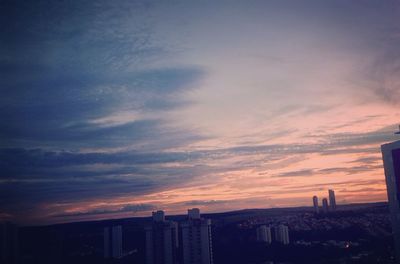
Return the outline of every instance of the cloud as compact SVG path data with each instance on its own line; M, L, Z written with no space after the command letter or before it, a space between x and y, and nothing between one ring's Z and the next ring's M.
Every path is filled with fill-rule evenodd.
M393 125L388 126L372 131L361 133L338 133L327 135L327 140L329 140L330 144L334 145L338 147L342 147L359 146L371 144L380 144L386 141L392 141L396 140L396 136L394 135L394 131L396 131L397 127L394 123Z
M369 87L379 99L387 103L395 105L399 105L400 99L400 47L400 27L395 27L392 32L384 32L382 38L382 47L369 69L369 77L372 83ZM400 19L397 17L396 21L398 26Z
M368 165L378 163L382 163L382 157L380 156L369 156L365 157L362 157L354 160L349 163L356 163L364 165Z
M282 173L274 177L289 177L306 176L313 176L315 173L316 172L312 169L305 169L303 170L293 171Z
M185 202L184 205L189 206L207 206L217 204L226 203L230 201L220 200L193 200L191 201Z
M320 169L308 169L292 171L281 173L277 175L273 176L274 177L305 177L319 175L328 175L333 174L344 173L348 175L352 175L370 171L383 168L383 166L381 165L363 165L363 166L341 167L335 167Z
M222 173L229 173L246 169L271 168L273 177L291 177L325 175L339 173L351 175L382 168L380 164L362 164L358 166L317 168L312 168L285 172L278 174L273 174L273 168L284 168L286 159L300 155L309 154L331 155L332 150L339 150L343 153L349 153L342 145L354 145L350 153L370 153L363 147L376 141L376 133L382 140L384 136L391 137L385 130L361 134L353 134L326 136L328 143L288 145L283 144L254 146L252 145L228 148L188 151L163 151L147 152L139 151L93 152L84 153L67 151L55 151L40 149L0 149L0 167L3 172L0 185L3 192L4 203L10 203L14 200L24 201L30 196L32 201L43 201L50 199L76 201L98 197L109 198L129 194L134 194L138 195L187 184L197 179L210 175ZM206 165L210 160L214 161L212 166ZM380 152L378 147L373 151Z
M0 93L7 95L0 98L0 137L3 146L42 147L46 145L55 145L59 148L104 147L122 146L143 140L156 138L161 140L178 143L178 139L170 140L178 132L165 125L167 111L187 105L181 94L193 88L194 83L203 78L206 72L200 66L186 65L153 65L153 60L167 57L169 53L154 36L154 23L149 15L149 5L141 2L121 2L118 6L102 1L87 3L56 3L48 0L36 4L20 1L6 2L2 3L1 20L8 24L4 40L0 46L7 56L0 56L0 68L3 73L0 83ZM101 124L92 121L117 115L122 112L136 112L135 120L128 118L117 123L111 121ZM178 137L185 137L180 132Z
M386 193L386 188L364 188L349 190L345 188L343 189L338 190L339 192L344 194L347 193L369 193L382 192Z
M155 206L151 204L126 204L128 205L123 205L123 206L116 209L106 209L98 208L93 210L80 212L64 213L54 215L51 217L62 217L62 218L66 217L87 216L100 215L109 214L124 213L128 212L133 213L149 211L156 209L156 206Z
M385 183L384 179L361 180L360 180L359 179L355 180L348 180L340 182L317 183L313 184L299 185L283 187L286 189L293 190L291 189L295 189L302 190L300 189L309 190L315 190L319 188L323 188L335 186L340 187L353 187L366 186L377 185L381 185Z
M24 175L30 175L41 174L45 176L46 172L40 169L59 168L71 166L98 164L116 164L125 166L132 165L126 168L133 173L138 171L140 165L164 164L177 162L190 164L194 162L203 162L210 159L222 160L236 156L264 155L264 158L254 160L245 166L256 167L265 161L281 160L293 155L317 153L323 155L331 155L341 153L379 153L379 148L366 148L362 146L388 141L395 136L387 128L361 134L352 133L327 135L325 138L327 143L308 144L254 145L227 148L192 151L176 152L161 151L155 152L131 151L109 152L93 152L83 153L67 151L55 151L40 149L28 149L14 148L0 149L0 168L7 173L2 177L20 177ZM300 171L281 174L283 176L323 173L323 174L342 171L353 173L375 168L378 166L366 164L369 166L357 166L349 168L344 167L338 168L327 168L319 170L308 169ZM121 133L127 133L127 126L117 126L114 132L114 128L97 131L97 136L113 136L117 139ZM143 128L142 137L138 136L141 140L155 135ZM120 167L118 169L114 168L105 171L110 174L123 173L119 169L124 169ZM81 173L91 175L91 171L83 170ZM343 146L350 146L353 148L347 148ZM243 168L245 164L239 164Z
M190 83L202 75L198 70L182 69L163 69L137 75L131 74L127 79L122 76L114 76L120 83L113 82L100 84L103 80L95 79L99 84L92 84L85 78L76 83L72 83L69 77L58 79L61 85L31 82L19 89L10 88L13 92L2 91L8 94L7 98L0 99L2 103L0 118L0 124L2 128L0 135L4 142L37 142L36 145L43 145L47 142L57 142L65 147L70 147L86 145L99 146L118 146L146 138L160 138L161 134L168 133L171 129L166 128L162 119L154 114L154 118L141 117L140 113L145 111L155 113L181 106L184 102L173 96L173 92L190 87ZM90 121L118 112L127 110L139 112L137 120L127 120L114 125L106 126Z

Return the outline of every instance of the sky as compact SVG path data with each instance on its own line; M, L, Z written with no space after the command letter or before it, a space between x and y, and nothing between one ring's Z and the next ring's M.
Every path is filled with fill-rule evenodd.
M330 188L335 190L338 204L382 201L387 199L380 150L380 144L398 139L395 135L400 119L400 2L396 0L378 1L257 0L239 1L103 1L0 1L1 38L0 43L0 219L28 225L150 215L153 210L164 210L167 214L184 214L188 208L197 207L203 212L218 212L250 208L312 206L312 196L326 197Z

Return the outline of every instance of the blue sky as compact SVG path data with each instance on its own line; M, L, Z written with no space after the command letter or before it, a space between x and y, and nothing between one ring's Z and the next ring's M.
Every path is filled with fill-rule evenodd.
M398 1L308 1L104 1L76 2L42 1L38 2L6 1L1 3L2 40L0 44L1 93L0 130L0 218L43 223L126 216L147 215L153 210L162 209L170 213L183 213L189 206L198 206L204 211L212 212L245 208L308 205L313 194L325 195L327 188L336 188L339 203L386 200L386 193L379 151L380 144L395 139L393 133L399 120L400 84L400 5Z

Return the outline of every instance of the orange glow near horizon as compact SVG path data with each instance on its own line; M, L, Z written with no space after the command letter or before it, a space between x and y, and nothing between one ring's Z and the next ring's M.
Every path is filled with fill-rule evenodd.
M163 191L155 192L137 197L124 196L113 200L105 200L87 201L83 203L76 203L69 205L46 205L49 212L61 209L66 214L65 218L60 218L60 222L80 220L129 217L136 216L150 216L153 210L165 210L167 214L185 214L187 209L193 207L199 207L204 213L219 212L242 209L257 208L312 206L312 196L317 195L321 202L323 197L328 197L328 189L334 189L338 204L386 201L386 188L380 158L379 147L376 152L366 155L362 153L328 155L314 154L307 154L307 158L275 168L274 163L270 164L266 160L263 168L238 168L230 172L223 172L213 175L204 175L196 180L182 186ZM93 215L88 214L76 215L78 213L83 213L98 210L116 210L127 204L156 204L157 206L144 211L132 212L120 212L101 214L93 213ZM354 162L363 157L376 158L370 165L374 168L351 172L352 168L364 165ZM304 172L304 175L289 175L294 171ZM223 161L229 163L239 162L234 158ZM365 145L365 149L374 148L375 145ZM273 167L274 174L270 174L268 167ZM250 155L245 159L253 159Z

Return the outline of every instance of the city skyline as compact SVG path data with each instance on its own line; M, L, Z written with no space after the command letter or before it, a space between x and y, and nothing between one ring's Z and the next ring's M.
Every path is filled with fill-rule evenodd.
M222 212L248 208L311 206L310 196L326 197L328 188L337 191L336 204L385 201L387 197L380 145L400 139L395 133L400 119L400 5L398 1L326 2L310 0L292 1L246 1L233 3L221 0L196 3L189 1L120 1L116 3L93 1L86 3L43 1L36 3L17 1L1 3L0 19L7 27L2 34L0 65L2 69L0 107L0 219L30 225L150 215L152 211L163 210L171 214L184 214L187 208L197 207L204 213Z

